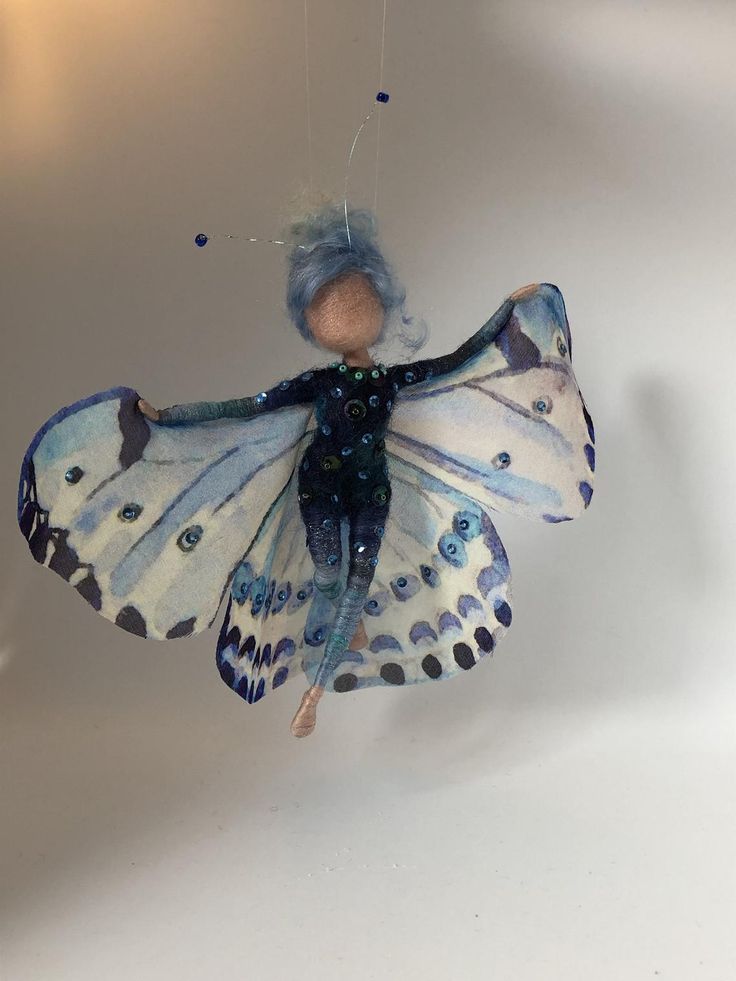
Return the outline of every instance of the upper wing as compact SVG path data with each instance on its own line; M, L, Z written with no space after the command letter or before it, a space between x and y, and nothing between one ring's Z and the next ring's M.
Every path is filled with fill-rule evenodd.
M449 484L493 508L554 522L575 518L591 501L595 463L594 429L572 370L570 331L561 294L554 285L544 284L525 288L512 296L515 306L505 326L479 355L450 373L399 391L387 438L388 450L428 473L440 473Z
M224 420L172 428L149 424L137 409L137 392L116 387L62 409L43 426L30 445L22 465L18 507L19 524L35 559L65 578L99 613L134 634L160 639L186 636L206 628L213 621L234 569L279 490L289 480L312 409L300 405L248 420Z

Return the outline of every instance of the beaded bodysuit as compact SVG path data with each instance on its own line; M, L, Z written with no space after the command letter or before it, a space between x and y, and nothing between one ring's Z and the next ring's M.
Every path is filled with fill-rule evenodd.
M336 362L326 368L307 371L255 396L219 402L205 402L174 406L160 411L160 424L177 425L227 418L245 418L299 404L313 403L317 422L314 434L299 463L299 504L306 531L306 542L315 567L314 585L336 604L336 613L315 684L321 687L335 674L356 631L378 562L380 547L392 494L384 441L395 397L402 389L457 369L484 348L510 311L509 302L485 326L451 354L406 365L355 367ZM341 588L342 548L342 521L348 521L349 559L345 589ZM355 676L348 673L334 677L335 691L350 690Z

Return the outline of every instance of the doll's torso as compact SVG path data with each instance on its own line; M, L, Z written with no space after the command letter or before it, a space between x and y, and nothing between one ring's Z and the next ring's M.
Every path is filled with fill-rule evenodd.
M315 401L316 428L312 441L305 451L299 467L299 497L301 505L321 504L345 514L370 504L380 506L388 504L390 490L384 442L395 394L388 372L384 366L356 367L335 363L320 373L320 391Z

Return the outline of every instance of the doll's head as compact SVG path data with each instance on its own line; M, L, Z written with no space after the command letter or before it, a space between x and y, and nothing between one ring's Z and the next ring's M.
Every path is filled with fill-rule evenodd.
M395 280L377 242L374 217L367 211L349 211L350 243L347 235L344 212L341 207L330 205L300 221L292 229L292 236L301 248L295 248L290 255L287 289L287 305L292 320L303 337L331 351L344 353L370 347L382 340L386 325L392 315L401 309L406 294Z

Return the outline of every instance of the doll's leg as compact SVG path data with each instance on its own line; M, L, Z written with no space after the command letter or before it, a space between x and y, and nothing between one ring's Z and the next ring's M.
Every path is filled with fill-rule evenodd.
M305 694L292 724L292 734L305 737L312 731L316 723L316 706L326 686L342 661L361 621L364 605L375 573L384 525L388 509L384 507L371 506L352 516L350 530L350 554L346 588L340 600L331 631L326 642L324 654L317 671L313 685Z
M302 508L302 517L305 525L307 545L315 568L314 579L315 587L334 602L339 595L339 579L342 556L340 517L334 510L328 510L315 504Z

